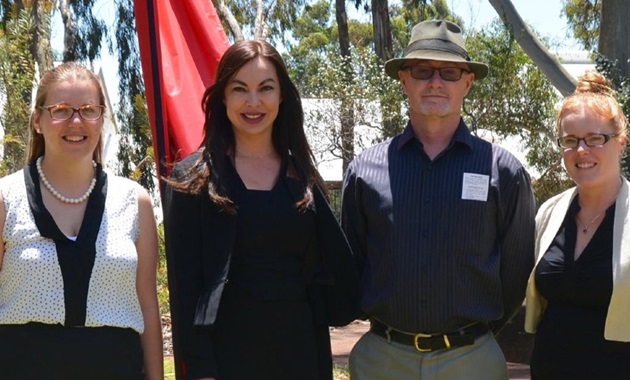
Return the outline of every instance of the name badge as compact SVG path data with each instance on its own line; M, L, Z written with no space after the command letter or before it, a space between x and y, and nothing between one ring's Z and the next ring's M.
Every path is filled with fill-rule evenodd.
M480 174L470 173L463 173L462 200L487 201L488 196L489 184L489 176Z

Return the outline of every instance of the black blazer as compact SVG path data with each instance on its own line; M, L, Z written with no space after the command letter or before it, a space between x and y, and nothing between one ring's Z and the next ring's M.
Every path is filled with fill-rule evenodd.
M196 379L203 376L216 376L216 368L210 332L216 318L224 286L227 281L232 251L235 243L237 215L232 215L219 211L206 195L185 193L167 187L165 194L165 211L164 224L172 323L173 343L177 379ZM332 379L332 361L328 326L343 326L360 316L359 276L349 245L328 203L319 188L314 187L314 203L311 208L315 213L318 232L318 257L309 260L307 288L318 340L318 355L321 379ZM196 161L200 153L196 152L177 164L173 171L173 178L181 178Z

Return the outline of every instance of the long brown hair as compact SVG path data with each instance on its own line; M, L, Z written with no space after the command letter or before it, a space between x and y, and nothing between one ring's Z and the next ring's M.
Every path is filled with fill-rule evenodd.
M40 107L45 105L47 95L52 91L54 91L57 85L63 82L83 81L84 80L91 82L98 91L99 105L105 106L105 97L101 83L99 79L92 71L77 63L73 62L65 62L54 68L45 72L42 76L39 82L36 93L34 106L30 116L29 127L30 134L28 148L27 165L33 162L39 157L45 155L45 142L42 134L36 132L34 125L34 117L44 112ZM93 154L93 160L98 163L102 163L102 152L103 146L102 135L99 139L98 144Z
M216 82L205 91L202 101L202 108L205 114L204 137L200 146L202 154L190 170L173 184L175 188L197 194L207 192L212 202L224 210L234 212L235 206L228 196L228 185L225 175L226 154L235 152L235 138L224 101L225 88L243 66L254 59L261 57L273 64L279 80L282 100L277 117L273 124L272 139L274 148L284 162L289 162L298 178L303 183L305 190L303 199L298 202L297 207L304 208L313 201L312 186L316 183L325 194L324 183L315 166L313 155L304 131L304 115L299 92L290 78L282 57L274 47L266 42L258 40L242 40L235 43L226 50L219 63L217 73Z

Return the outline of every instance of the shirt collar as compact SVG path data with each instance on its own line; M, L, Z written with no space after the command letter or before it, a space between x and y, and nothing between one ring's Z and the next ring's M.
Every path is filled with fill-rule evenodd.
M472 150L473 148L473 137L470 131L464 122L462 118L460 118L460 121L456 130L447 149L451 147L456 143L460 143L468 147ZM398 141L397 148L400 149L407 144L412 141L416 141L422 146L422 142L416 138L413 128L410 121L407 124Z

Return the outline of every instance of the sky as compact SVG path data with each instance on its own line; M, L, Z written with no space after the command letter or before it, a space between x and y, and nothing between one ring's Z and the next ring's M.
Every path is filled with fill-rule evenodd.
M565 17L561 15L562 5L562 0L512 0L512 3L521 17L530 27L542 36L549 38L550 42L558 44L558 50L579 50L580 46L573 38L567 37L568 28ZM467 26L471 26L476 29L480 29L498 17L497 13L488 0L446 0L451 10L462 18Z
M525 22L532 28L558 46L556 50L580 50L579 46L575 40L566 36L568 29L565 18L561 16L562 0L511 0L513 4ZM450 9L461 17L468 28L480 29L499 17L488 0L447 0ZM102 65L106 81L110 83L117 83L117 62L113 57L106 53L102 57L102 64L96 66L97 70ZM114 2L110 0L98 0L96 6L96 13L114 27ZM57 12L57 17L52 21L58 23L58 27L54 28L52 42L55 47L63 45L63 35L60 17ZM117 93L109 86L113 104L117 103ZM358 16L352 14L354 6L349 6L351 19ZM397 0L389 0L394 3Z

